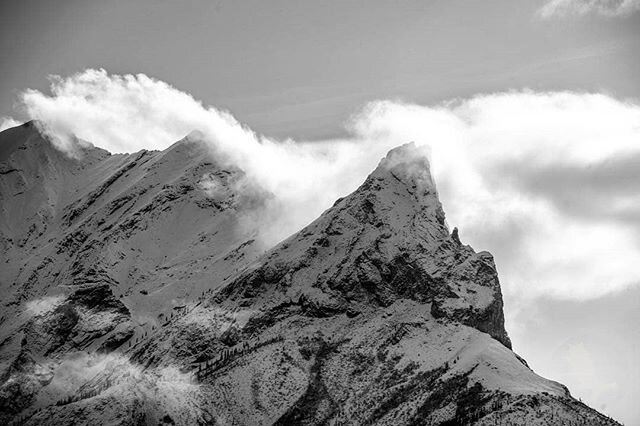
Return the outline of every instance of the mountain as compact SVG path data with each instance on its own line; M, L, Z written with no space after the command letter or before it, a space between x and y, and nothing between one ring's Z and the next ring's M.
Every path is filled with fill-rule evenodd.
M194 133L163 151L146 151L116 156L78 140L72 156L61 152L32 122L0 133L0 239L3 249L0 277L0 422L18 424L280 424L480 425L619 424L572 398L565 386L536 375L513 350L505 328L500 285L492 256L461 243L457 230L449 231L424 152L411 143L392 150L357 190L341 199L305 228L272 248L262 247L247 220L270 195L246 182L243 171L222 160Z

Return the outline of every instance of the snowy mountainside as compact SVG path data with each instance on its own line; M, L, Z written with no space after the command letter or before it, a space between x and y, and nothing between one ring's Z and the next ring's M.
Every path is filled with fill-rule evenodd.
M0 289L4 299L0 314L0 366L3 378L8 379L25 364L43 371L36 379L26 379L18 373L12 387L19 386L20 398L10 401L9 413L29 405L54 373L56 361L73 351L108 352L154 327L207 288L256 255L257 249L250 235L238 226L237 212L247 201L233 193L233 180L240 177L241 171L221 168L214 164L209 151L200 141L187 138L160 152L143 151L128 155L113 155L89 145L82 145L76 159L56 149L32 122L0 133L2 160L0 167L1 208L0 241L3 247L0 272ZM210 196L212 181L224 188L214 197Z
M164 151L114 155L85 144L78 158L70 158L52 146L32 122L0 133L0 226L3 254L0 284L3 297L0 315L0 421L18 424L281 424L479 425L618 424L572 398L565 386L538 376L513 351L505 328L500 285L492 256L461 243L457 230L450 232L422 149L410 144L392 150L357 190L341 199L308 226L266 251L255 242L253 231L242 225L242 212L260 205L260 192L242 192L242 171L221 163L196 136L187 137Z

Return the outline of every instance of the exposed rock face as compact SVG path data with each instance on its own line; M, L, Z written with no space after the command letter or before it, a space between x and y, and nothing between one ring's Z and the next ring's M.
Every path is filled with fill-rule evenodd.
M491 255L485 252L477 254L469 247L463 245L449 234L434 183L431 178L426 158L415 145L409 144L391 151L378 167L354 193L340 200L316 221L266 254L265 261L241 276L223 290L222 295L228 295L243 306L252 306L260 310L267 311L289 301L296 301L309 315L326 316L371 306L386 307L401 299L407 299L430 305L434 317L455 320L488 333L508 347L510 342L504 327L500 287Z
M537 376L512 350L504 324L500 286L492 256L462 244L456 230L449 233L425 155L412 143L392 150L356 192L338 201L313 223L265 253L238 224L238 215L260 203L237 190L242 171L220 165L202 143L190 137L161 152L113 155L85 145L82 159L70 159L51 147L32 124L0 133L0 184L3 256L0 284L4 296L0 322L0 421L30 424L408 424L446 425L467 424L617 424L573 399L564 386Z

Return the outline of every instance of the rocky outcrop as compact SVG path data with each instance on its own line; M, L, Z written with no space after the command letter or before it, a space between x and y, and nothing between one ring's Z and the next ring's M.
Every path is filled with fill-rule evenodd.
M268 310L294 299L308 315L328 316L361 309L361 304L385 307L400 299L408 299L430 304L433 317L455 320L488 333L510 348L510 342L505 329L500 288L492 256L485 252L476 254L470 247L462 245L456 235L450 235L424 153L411 143L391 151L378 167L354 193L340 200L319 219L266 254L264 260L227 286L218 298L228 297L243 305Z

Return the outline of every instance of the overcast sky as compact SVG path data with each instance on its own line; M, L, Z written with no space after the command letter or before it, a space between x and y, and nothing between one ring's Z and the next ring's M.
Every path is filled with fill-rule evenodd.
M476 93L526 87L534 89L603 91L622 97L640 97L640 15L631 13L618 18L597 13L567 14L567 8L559 8L557 16L541 17L539 12L543 3L533 0L472 0L390 1L386 0L317 2L288 0L252 1L194 0L98 1L74 0L7 0L0 2L0 58L0 115L9 114L17 92L25 87L46 89L48 74L66 75L88 68L104 68L113 73L143 73L168 82L208 104L231 110L237 118L257 131L273 136L316 139L341 133L343 120L371 99L399 98L423 104Z
M334 198L359 183L387 148L411 139L432 147L432 165L450 225L459 227L462 240L494 254L505 292L507 323L515 348L538 373L567 384L574 395L629 425L640 424L640 336L637 325L640 321L640 191L640 0L354 1L311 2L294 0L252 1L61 1L5 0L0 5L0 115L6 124L31 118L44 119L58 132L72 132L115 152L164 147L198 127L295 209L300 214L276 229L294 230L331 204ZM278 144L285 139L296 141L285 149ZM266 159L288 165L275 169ZM60 76L50 88L49 74Z

